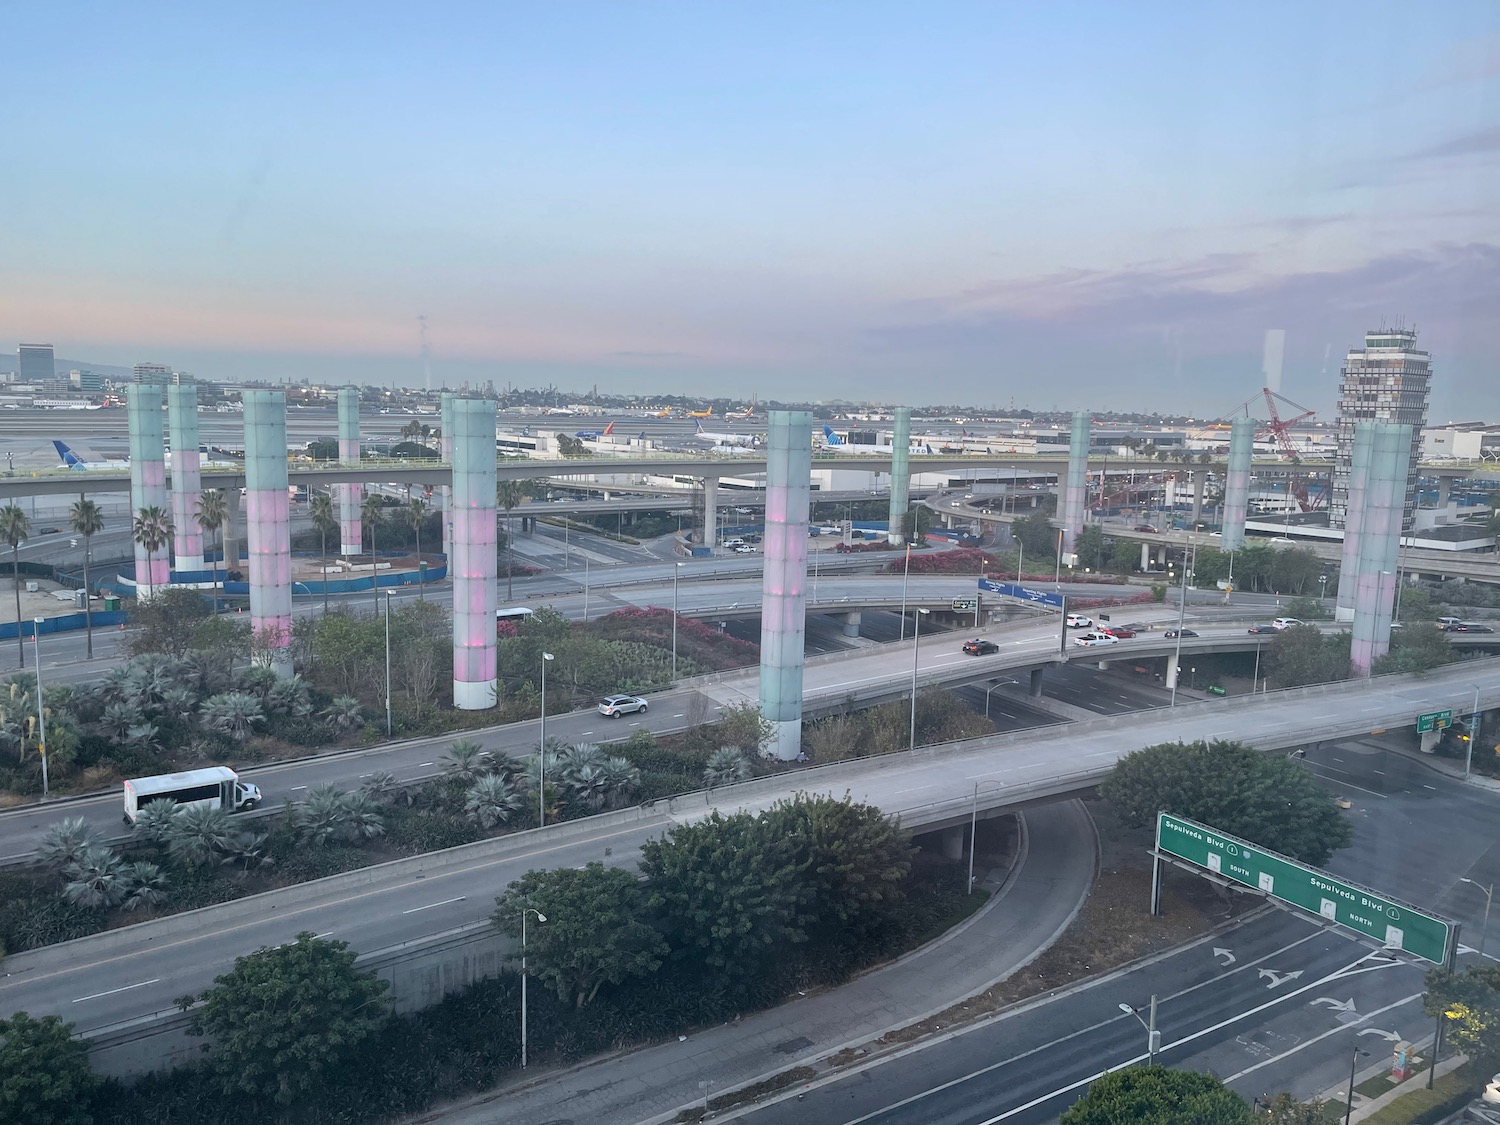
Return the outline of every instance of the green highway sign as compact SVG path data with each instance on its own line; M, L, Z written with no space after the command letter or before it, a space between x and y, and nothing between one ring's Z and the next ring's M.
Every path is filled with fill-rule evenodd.
M1452 709L1443 710L1425 713L1417 715L1417 733L1423 734L1445 729L1452 724Z
M972 612L976 610L978 605L977 598L959 597L952 598L952 610L955 612Z
M1446 965L1457 924L1333 877L1319 869L1302 864L1196 822L1163 812L1158 817L1156 849L1372 938L1386 946L1400 949L1435 964Z

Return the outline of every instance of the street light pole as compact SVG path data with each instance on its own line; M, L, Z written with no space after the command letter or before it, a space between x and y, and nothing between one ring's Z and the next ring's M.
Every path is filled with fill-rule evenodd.
M1020 681L1008 680L999 680L986 689L985 717L989 719L990 703L990 696L992 692L1001 686L1011 685L1020 686Z
M1139 1011L1130 1004L1122 1002L1118 1004L1119 1009L1123 1012L1134 1016L1148 1032L1148 1065L1154 1065L1155 1056L1159 1049L1160 1038L1156 1026L1157 996L1153 994L1150 1001L1149 1012L1149 1022L1142 1019Z
M1354 1047L1351 1058L1351 1067L1345 1119L1345 1125L1350 1125L1350 1120L1352 1113L1354 1086L1358 1058L1366 1055L1368 1053ZM1432 1070L1437 1065L1434 1057Z
M1186 597L1190 565L1189 558L1185 554L1179 606L1179 617L1173 663L1173 670L1170 707L1175 707L1178 682L1180 678L1180 661L1182 642L1182 633L1185 623L1185 613ZM1195 555L1196 537L1196 528L1192 544ZM1257 645L1257 660L1259 650Z
M898 640L904 641L905 614L907 610L907 595L911 549L909 541L906 546L902 590L902 597L900 621L900 632Z
M1465 770L1465 780L1469 779L1471 773L1473 749L1479 735L1479 729L1481 717L1479 709L1479 689L1477 685L1468 685L1474 692L1474 700L1467 748Z
M1056 559L1055 585L1060 591L1060 571L1062 552L1064 534L1063 529L1059 529L1057 546Z
M589 558L585 554L584 606L583 607L583 620L585 624L589 621Z
M35 670L37 685L38 750L42 770L43 796L44 801L48 796L48 770L46 754L45 717L45 709L43 701L42 666L40 651L40 643L41 627L44 623L45 618L35 617L34 622Z
M975 881L974 873L975 857L977 846L977 816L978 798L980 787L986 784L999 785L1004 783L995 780L985 781L975 781L971 817L971 833L968 870L967 893L972 894Z
M1460 882L1469 883L1481 889L1486 894L1486 906L1482 924L1481 939L1478 951L1482 960L1484 956L1489 918L1495 886L1493 883L1487 886L1467 877L1461 877Z
M527 1066L527 978L528 980L526 953L527 941L527 914L535 914L539 923L546 923L547 917L530 906L523 908L521 920L522 924L521 946L522 950L521 1015L521 1060L520 1064L523 1069Z
M554 655L544 651L542 655L541 672L541 697L538 757L538 782L539 826L545 826L545 764L546 742L545 730L546 716L546 676L548 663L554 660Z
M915 746L917 699L917 683L920 629L920 624L922 617L928 614L929 610L918 607L914 622L914 640L912 682L912 692L910 722L910 749L914 750Z
M385 640L385 709L386 715L387 737L392 738L393 719L392 702L391 643L391 592L387 590L384 594Z

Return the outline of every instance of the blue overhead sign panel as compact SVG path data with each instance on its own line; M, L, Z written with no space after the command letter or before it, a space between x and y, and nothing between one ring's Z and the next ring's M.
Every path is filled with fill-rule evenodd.
M1062 595L1028 588L1018 584L1006 583L988 579L978 579L978 586L980 590L1015 598L1032 603L1061 608L1064 600Z

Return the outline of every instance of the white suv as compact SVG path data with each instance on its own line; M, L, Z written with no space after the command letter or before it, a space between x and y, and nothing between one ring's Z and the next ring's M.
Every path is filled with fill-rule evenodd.
M1306 623L1299 619L1284 617L1278 617L1271 622L1272 626L1278 630L1284 630L1291 627L1303 626Z
M1092 619L1086 615L1075 613L1067 614L1065 623L1067 628L1092 628L1094 623Z

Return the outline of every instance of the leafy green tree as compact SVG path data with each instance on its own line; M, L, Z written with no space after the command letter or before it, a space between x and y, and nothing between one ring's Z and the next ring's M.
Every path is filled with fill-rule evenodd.
M1331 619L1333 615L1320 599L1308 597L1297 597L1288 601L1283 609L1283 615L1305 621L1315 621Z
M1077 566L1096 571L1103 569L1107 548L1103 528L1096 524L1087 524L1074 539L1074 551L1077 556Z
M131 652L136 655L160 654L179 659L192 649L197 629L211 615L211 608L199 593L188 588L168 586L154 592L154 596L138 601L130 613L130 621L135 628L129 642Z
M593 861L581 869L564 868L530 871L499 897L492 919L496 926L511 937L519 937L522 911L529 907L545 915L546 923L528 925L528 968L562 998L581 1008L594 999L603 984L618 985L631 978L645 976L657 971L669 949L660 931L648 921L647 894L632 872Z
M316 675L324 678L336 695L357 698L381 680L377 670L383 665L384 642L383 622L369 617L358 617L346 611L336 610L318 619L312 643Z
M1140 544L1129 540L1121 539L1113 542L1109 564L1109 569L1120 574L1129 574L1138 568L1140 560Z
M770 832L793 842L795 867L800 870L806 928L832 938L845 935L862 938L889 922L905 902L905 884L915 852L907 833L875 806L853 802L851 798L810 797L800 794L792 800L780 802L761 816Z
M732 704L721 708L715 730L720 745L736 747L752 756L758 756L764 749L774 732L774 727L764 717L759 708L752 704Z
M360 505L362 530L368 530L372 571L372 592L376 616L380 615L381 610L378 577L378 561L375 553L376 547L376 533L384 521L385 500L382 496L372 491L364 495Z
M1246 1101L1216 1078L1206 1074L1156 1065L1131 1067L1107 1073L1092 1083L1085 1095L1061 1116L1060 1125L1234 1125L1252 1125L1254 1118Z
M727 816L715 811L708 819L674 828L665 838L647 841L642 847L641 867L649 881L651 903L673 950L674 957L724 981L728 987L743 987L763 974L778 947L806 939L800 924L804 905L799 858L793 842L773 831L766 820L742 813Z
M1217 740L1212 742L1168 743L1148 747L1125 756L1099 790L1131 826L1153 825L1159 810L1185 816L1315 866L1326 862L1334 851L1352 844L1353 832L1329 797L1303 767L1283 756L1264 754L1241 743Z
M1321 1098L1315 1098L1309 1102L1301 1102L1288 1093L1280 1093L1270 1104L1260 1103L1266 1115L1256 1121L1263 1121L1267 1125L1328 1125L1327 1104Z
M415 551L419 564L419 600L424 597L424 590L421 581L420 567L421 545L421 529L429 513L429 505L423 500L419 498L409 500L404 512L404 517L407 524L413 529L415 537Z
M1482 1074L1489 1074L1500 1068L1500 965L1477 965L1454 974L1442 968L1429 969L1425 981L1424 1012L1431 1019L1443 1018L1447 1043L1468 1055L1475 1070Z
M388 983L355 968L356 954L342 941L320 939L305 931L294 942L237 958L233 970L215 979L215 986L196 997L184 997L178 1004L185 1009L198 1002L190 1027L192 1033L210 1038L206 1064L225 1098L263 1099L283 1108L316 1102L323 1089L356 1058L389 1018Z
M1344 680L1350 677L1350 637L1348 633L1324 634L1312 627L1290 627L1279 632L1270 645L1266 661L1267 676L1281 688L1295 687Z
M31 529L30 522L23 509L13 503L0 507L0 537L12 548L13 584L17 627L18 667L25 668L24 638L20 628L22 618L20 598L21 586L19 576L19 544L29 537Z
M1375 674L1424 672L1461 659L1460 653L1452 646L1447 635L1431 622L1419 621L1391 632L1391 646L1389 651L1373 663L1372 670Z
M73 1026L51 1015L35 1020L22 1010L0 1021L0 1121L29 1125L91 1125L89 1106L98 1080L90 1068L87 1043L73 1036Z
M86 659L93 659L91 602L88 596L91 592L90 570L91 558L91 537L104 529L104 521L101 509L95 501L85 498L81 498L70 506L68 520L70 529L84 540L84 552L83 587L85 591Z
M1023 546L1025 556L1039 561L1043 559L1053 560L1057 552L1058 532L1046 515L1039 512L1013 522L1011 526L1012 537Z

